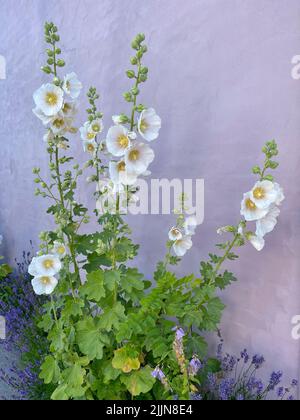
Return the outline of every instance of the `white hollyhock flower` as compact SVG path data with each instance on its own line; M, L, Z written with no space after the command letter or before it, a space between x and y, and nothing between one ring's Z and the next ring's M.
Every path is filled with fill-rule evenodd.
M245 193L241 204L241 215L244 216L245 220L248 221L253 221L261 219L266 216L268 212L268 208L266 209L262 209L258 208L252 199L253 195L252 196L252 192Z
M115 115L113 116L112 117L112 121L113 121L115 125L119 125L122 124L122 119L120 115Z
M278 207L274 206L272 206L269 211L265 217L257 221L256 226L256 235L262 237L263 237L268 233L272 232L275 227L277 223L277 219L280 214L280 211Z
M133 172L139 175L147 171L148 167L153 161L155 156L154 152L148 145L141 143L136 143L126 152L125 157L125 161L128 172Z
M194 235L198 224L195 216L190 216L185 220L184 225L185 234L189 236L192 235Z
M32 279L31 283L35 293L38 295L48 295L52 294L56 287L58 283L58 280L53 276L37 276Z
M97 150L97 144L95 140L86 140L88 141L84 141L83 144L84 151L89 153L91 154L95 154Z
M265 245L265 241L263 237L255 235L256 234L252 234L250 235L249 235L248 239L250 242L254 247L257 251L261 251L264 247Z
M52 252L51 250L52 254L53 254L57 256L61 259L65 257L67 253L67 251L66 247L63 243L56 241L55 241L53 245Z
M191 249L193 244L190 236L184 236L180 239L176 240L174 244L173 243L173 247L175 254L179 257L183 257L189 249Z
M251 199L252 201L258 208L263 209L269 208L271 204L275 203L275 202L277 198L278 194L277 190L276 190L273 182L266 180L262 181L257 182L251 192Z
M131 144L130 140L128 136L128 129L121 125L117 125L112 127L108 130L107 138L106 140L107 150L113 155L119 157L124 155Z
M281 204L281 203L285 198L284 193L282 188L278 183L274 183L274 187L277 193L277 197L275 203L277 206Z
M61 111L64 116L68 118L74 118L78 111L78 102L76 101L65 101L64 103Z
M46 116L53 116L57 114L61 111L63 104L63 90L59 87L49 83L43 85L34 93L33 98L37 108Z
M93 130L92 132L91 126L89 122L86 122L82 128L81 126L79 130L81 135L82 140L86 141L90 141L95 139L96 135L96 134Z
M176 227L172 227L168 234L170 241L177 241L182 239L183 237L183 235L180 229Z
M158 116L153 108L150 108L143 111L142 112L139 119L138 124L138 129L140 134L144 139L148 141L152 141L158 138L160 129L161 127L161 120L159 116Z
M137 174L128 172L126 168L126 164L124 160L119 161L121 162L112 162L112 160L109 164L109 171L110 177L114 184L133 185L137 180Z
M35 257L33 258L31 263L28 268L28 273L34 277L43 276L50 276L50 277L55 275L61 270L62 266L60 259L56 256L52 255L42 255L44 256Z
M104 127L103 128L103 124L101 120L102 119L95 119L89 124L90 128L90 130L96 134L96 135L101 133L102 132Z
M52 120L51 125L51 129L55 135L62 135L67 131L70 126L70 123L71 121L67 119L60 113Z
M63 89L71 98L76 99L80 94L82 87L83 87L81 82L79 81L77 76L76 73L72 72L73 73L67 74L64 78L63 85Z

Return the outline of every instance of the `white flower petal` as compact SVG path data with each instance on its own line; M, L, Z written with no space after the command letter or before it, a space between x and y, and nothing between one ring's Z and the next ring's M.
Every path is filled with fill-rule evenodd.
M261 209L256 206L252 199L253 196L251 191L243 195L244 196L241 205L241 215L244 216L245 220L248 221L253 221L261 219L266 216L268 212L268 208L264 209Z
M257 221L256 226L256 235L262 237L271 232L272 232L275 227L277 223L277 219L280 213L280 211L278 207L274 206L272 206L269 211L265 217Z
M44 256L35 257L33 258L31 263L28 268L28 272L31 276L35 277L42 276L53 276L55 275L61 270L62 266L60 259L56 256L52 255L42 255Z
M82 87L83 87L81 82L79 81L77 76L76 73L72 72L73 73L68 74L64 77L63 88L65 92L66 93L72 97L70 98L77 99L80 94Z
M251 192L251 199L257 207L257 208L264 209L269 208L274 202L275 204L278 194L276 190L273 182L266 180L262 181L260 181L256 183Z
M183 235L181 231L176 227L172 227L168 234L170 241L174 241L181 240L183 237Z
M60 112L62 108L63 104L63 90L59 87L49 83L43 85L34 93L33 98L37 108L46 116L54 116Z
M161 120L159 116L158 116L153 108L150 108L143 111L142 112L139 119L138 124L138 129L140 134L144 139L148 141L152 141L158 138L160 129L161 129Z
M128 129L121 125L117 125L109 128L106 141L107 149L112 155L119 157L124 156L124 155L130 146L131 144L130 140L128 136Z
M140 175L147 171L148 167L153 161L155 156L154 152L148 145L141 143L137 143L132 146L125 154L125 160L126 166L128 171Z
M252 244L257 251L261 251L264 247L265 246L265 242L264 238L253 234L249 238L250 243Z
M183 257L189 249L191 249L193 244L191 238L192 237L186 236L181 239L176 241L173 246L174 251L177 256L179 257Z
M189 236L192 235L194 235L198 224L195 216L190 216L185 220L184 225L185 234Z

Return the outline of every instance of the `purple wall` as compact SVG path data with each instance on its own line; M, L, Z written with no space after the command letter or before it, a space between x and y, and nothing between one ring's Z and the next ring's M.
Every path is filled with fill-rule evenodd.
M0 53L7 59L7 80L0 82L0 131L1 151L0 230L5 238L6 254L12 259L27 248L30 238L37 244L38 231L48 227L44 211L45 203L33 197L32 167L37 164L46 169L46 156L41 138L44 129L32 114L32 93L45 78L38 70L44 59L43 26L44 20L54 20L60 29L68 70L76 70L87 89L90 84L96 85L102 94L102 105L106 115L106 127L110 124L109 115L126 110L121 95L129 85L123 71L128 67L131 39L140 30L147 34L149 50L146 60L150 68L150 78L143 92L146 103L155 107L163 119L163 127L159 141L154 145L157 157L152 167L154 177L204 178L206 183L206 222L199 228L194 248L185 259L180 269L181 273L198 270L200 258L205 258L217 240L216 227L238 221L242 193L249 190L254 180L249 169L261 159L260 149L263 142L276 137L281 151L278 178L284 187L287 198L283 205L280 222L274 233L267 238L267 248L260 254L249 245L243 250L240 261L232 266L240 280L222 296L228 305L222 328L227 344L234 349L245 347L265 354L270 366L285 369L286 374L293 377L299 373L299 342L291 339L291 318L300 312L299 250L300 246L299 185L300 83L291 77L291 58L300 52L300 1L295 0L149 0L142 2L138 0L2 0L0 4ZM168 227L172 224L172 218L165 216L138 216L132 222L135 228L135 238L142 243L138 265L150 276L156 262L162 255ZM74 143L77 155L84 159L78 138ZM86 201L90 192L85 186L81 191L81 198Z

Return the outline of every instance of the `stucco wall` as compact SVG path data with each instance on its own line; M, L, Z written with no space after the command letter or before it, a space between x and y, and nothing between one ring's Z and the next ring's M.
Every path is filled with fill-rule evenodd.
M30 238L37 244L38 232L48 226L43 201L34 198L31 170L36 163L46 170L46 156L41 138L43 129L32 113L32 92L45 80L38 67L43 63L43 22L51 19L59 26L68 70L76 70L87 89L90 84L95 84L102 94L102 106L105 111L106 128L110 123L109 116L125 110L122 95L129 84L124 74L130 54L130 42L136 32L146 32L149 48L146 61L150 69L150 78L143 91L144 102L155 107L164 121L160 139L155 145L157 156L152 168L154 178L204 178L206 183L205 198L206 217L195 238L195 246L183 261L180 272L198 271L200 259L206 256L218 239L214 228L238 221L241 195L252 186L251 167L261 159L260 149L264 141L276 138L281 150L278 177L287 194L279 224L274 233L268 237L266 249L260 254L249 246L241 251L241 259L232 266L240 280L223 294L228 307L225 313L222 328L225 339L232 349L248 348L265 354L270 366L284 369L287 376L298 376L300 343L291 339L291 317L300 312L299 250L300 246L299 189L300 82L291 77L291 58L300 52L300 4L299 0L131 0L2 0L0 4L0 52L7 60L7 80L0 80L0 180L0 230L5 239L5 254L12 260L27 248ZM166 216L138 216L132 220L135 239L141 243L138 265L149 277L163 252L168 228L173 218ZM83 159L79 138L74 146L75 154ZM80 197L86 202L91 191L83 186Z

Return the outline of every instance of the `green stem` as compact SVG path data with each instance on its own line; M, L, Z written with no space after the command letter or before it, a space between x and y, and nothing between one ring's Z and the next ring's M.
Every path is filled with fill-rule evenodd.
M134 99L132 111L130 125L130 131L134 131L133 130L135 124L134 122L135 118L135 115L137 99L137 95L134 95ZM136 82L134 88L137 89L139 85L140 72L141 68L141 63L139 59L138 62L138 73L136 77Z
M55 154L55 170L57 178L57 182L58 188L61 204L64 209L66 209L63 193L60 170L59 159L58 147L56 145ZM76 254L74 250L74 246L73 237L72 235L66 235L68 240L68 244L70 251L72 260L74 267L75 272L79 283L78 286L80 285L80 274L78 265L76 259ZM75 294L73 286L72 287L72 293L74 298L75 298ZM70 213L70 218L72 218L72 216Z
M231 243L230 242L223 256L215 267L213 271L212 276L210 283L213 284L220 269L222 265L227 259L230 253L234 247L239 236L239 233L236 233Z
M57 314L55 307L54 302L52 295L50 296L51 300L51 303L52 309L54 316L55 321L58 329L59 329L59 326Z

